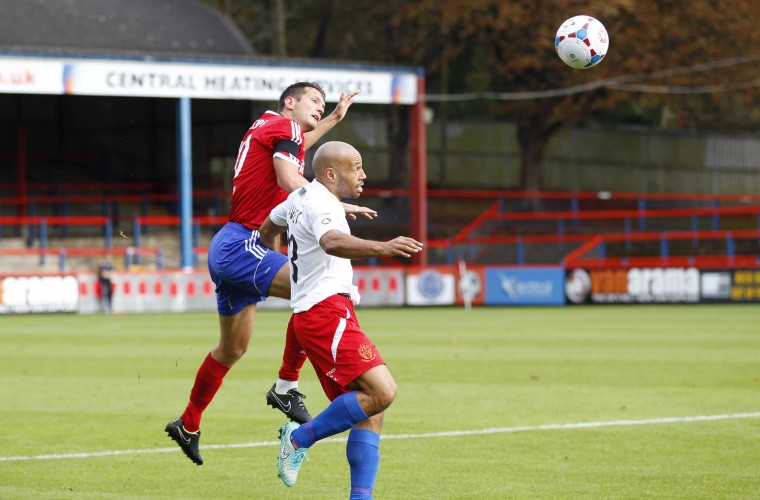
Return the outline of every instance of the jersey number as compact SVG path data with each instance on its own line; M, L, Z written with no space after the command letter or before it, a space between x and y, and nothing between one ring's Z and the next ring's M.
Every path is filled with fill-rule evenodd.
M244 141L240 144L238 156L234 168L234 174L233 179L238 176L242 168L249 149L251 139L251 135L248 135Z
M288 243L291 248L291 256L290 261L292 269L292 272L291 276L294 283L298 283L298 268L296 264L297 257L297 250L298 250L296 241L293 235L290 235L288 239Z

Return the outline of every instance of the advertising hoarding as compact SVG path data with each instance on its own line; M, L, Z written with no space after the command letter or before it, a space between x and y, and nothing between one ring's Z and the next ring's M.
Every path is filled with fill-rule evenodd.
M576 268L566 272L565 291L569 303L693 303L700 302L700 271L695 268L606 268L585 270Z
M455 276L452 268L421 268L407 271L406 284L406 305L419 306L444 305L453 305L455 302Z
M564 268L540 268L490 267L485 270L486 291L485 296L485 304L490 305L560 305L565 303L565 295L564 291L565 273Z
M702 301L707 302L746 303L755 303L760 302L760 269L723 269L721 270L704 270L701 274Z
M106 60L63 58L54 60L28 57L9 57L0 59L0 93L144 97L271 100L276 102L283 90L290 84L297 81L315 81L324 87L327 102L338 102L341 92L361 90L356 102L379 104L414 104L417 100L417 75L411 70L359 69L324 66L296 67L281 65L186 63L166 61Z
M71 275L58 275L56 276L10 276L0 277L0 313L43 313L66 312L79 312L79 285L76 277Z

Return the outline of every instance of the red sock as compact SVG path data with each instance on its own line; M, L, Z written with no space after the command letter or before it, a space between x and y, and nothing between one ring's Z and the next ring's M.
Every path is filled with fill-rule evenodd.
M279 378L283 380L296 381L299 379L299 371L304 364L307 357L305 353L295 337L295 332L290 322L287 329L285 344L283 355L283 362L279 371Z
M199 430L201 417L204 410L212 400L222 383L224 377L230 368L216 361L209 353L198 370L194 384L190 394L190 401L185 411L181 417L184 422L184 428L189 432L195 432Z

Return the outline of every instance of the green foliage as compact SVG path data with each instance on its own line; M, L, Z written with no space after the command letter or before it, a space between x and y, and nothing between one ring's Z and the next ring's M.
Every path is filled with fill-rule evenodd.
M752 129L760 125L760 80L756 79L760 59L708 69L697 65L744 56L756 56L760 33L756 26L757 2L730 0L719 2L690 2L670 0L546 0L527 2L488 0L350 1L316 0L309 2L287 2L286 20L289 56L411 65L425 68L429 94L480 92L526 92L561 89L615 79L602 87L561 97L512 100L482 100L438 106L439 116L485 116L516 121L522 151L522 188L540 189L544 149L550 138L564 127L586 120L638 123L675 128ZM576 14L587 14L601 19L610 33L611 48L604 62L590 70L570 70L554 53L553 40L557 29L564 20ZM217 6L241 5L228 10L262 53L273 54L269 40L274 36L272 10L277 1L238 2L206 0ZM663 74L659 72L684 67L691 69Z
M620 422L758 412L760 310L754 306L672 306L478 308L469 312L456 308L358 310L362 325L381 350L399 386L399 394L386 417L376 498L422 499L463 498L755 498L760 488L756 465L760 439L760 417L620 426ZM314 446L296 487L287 490L276 476L276 430L283 418L263 402L280 362L287 312L260 311L250 351L232 370L203 420L202 450L206 464L194 467L164 434L163 425L183 410L196 369L217 338L217 319L212 313L115 316L34 315L3 317L0 332L0 422L0 498L284 498L327 499L348 497L348 471L342 441L324 442ZM314 413L328 404L307 365L300 384ZM3 461L7 457L124 451L118 455ZM539 426L616 421L618 425L542 430ZM502 428L489 434L434 434Z
M643 0L600 0L586 1L548 0L524 2L446 0L394 1L384 2L317 0L309 2L286 2L285 18L289 56L424 66L430 91L463 92L485 91L506 92L553 89L610 78L638 76L649 85L692 86L736 83L755 79L758 63L738 64L707 71L693 71L655 78L644 78L647 73L755 54L760 35L755 22L755 5L743 0L728 0L720 3ZM571 121L594 110L610 108L633 99L657 109L665 102L678 111L678 121L685 126L708 118L713 125L715 116L701 117L705 102L717 107L725 103L725 92L687 97L612 90L599 91L553 100L532 100L493 104L493 109L508 117L540 107L548 120ZM590 71L574 71L561 64L553 49L554 34L562 20L582 12L602 19L611 37L611 49L604 62ZM238 2L207 0L210 4L229 14L249 37L259 54L274 54L273 45L277 23L273 1ZM758 94L756 89L737 93L739 102L727 103L736 112L727 114L725 124L736 123L741 106L751 104ZM449 66L445 82L440 80L445 66Z

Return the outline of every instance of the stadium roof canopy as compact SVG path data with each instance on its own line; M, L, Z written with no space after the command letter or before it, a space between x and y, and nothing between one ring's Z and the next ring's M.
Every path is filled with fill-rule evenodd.
M0 0L0 51L11 53L63 55L170 57L210 57L249 56L255 53L245 37L231 20L203 3L193 0Z
M0 93L227 99L276 100L287 85L300 80L316 81L325 88L327 102L337 102L341 92L358 89L362 92L356 102L384 104L415 104L418 100L417 86L421 71L415 68L387 67L307 60L281 59L255 54L250 44L231 19L198 0L0 0Z

